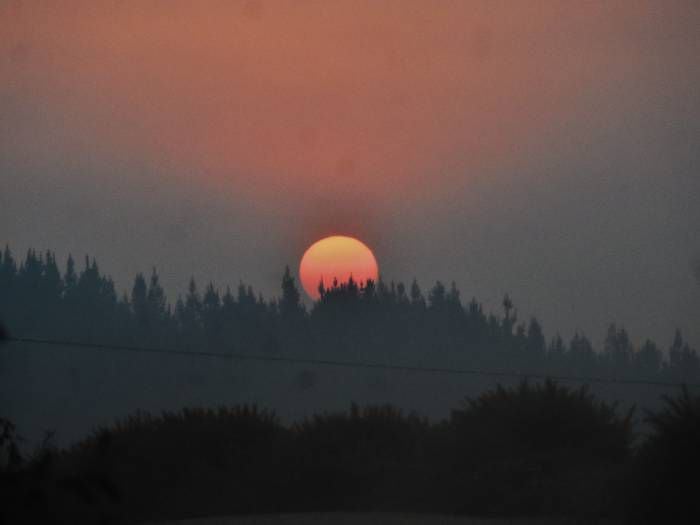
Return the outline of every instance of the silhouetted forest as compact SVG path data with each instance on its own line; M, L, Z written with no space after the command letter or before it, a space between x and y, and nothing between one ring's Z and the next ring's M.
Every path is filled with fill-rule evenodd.
M119 294L112 279L102 274L95 260L86 258L80 270L70 257L62 273L52 252L42 254L30 250L22 261L16 261L8 247L0 257L0 315L14 336L31 336L104 343L187 349L193 351L225 351L252 354L318 356L372 361L483 368L558 375L598 376L603 378L656 380L674 382L700 382L700 359L677 331L667 352L651 340L635 347L626 329L610 324L603 348L595 349L585 334L576 334L569 342L556 335L548 341L538 319L521 320L510 297L504 297L502 315L486 313L475 298L463 303L459 289L436 282L425 294L414 280L409 286L392 282L349 283L322 290L322 297L308 311L300 300L300 293L288 268L281 279L281 297L267 301L243 283L234 291L228 288L222 291L210 283L200 289L192 279L186 295L169 304L155 268L150 276L136 275L129 294Z
M266 363L207 361L206 351L511 371L535 374L700 383L698 354L677 334L666 352L650 341L637 348L623 328L610 325L603 348L596 349L582 333L565 342L557 335L548 341L538 320L521 321L509 296L504 297L502 314L486 313L474 298L464 304L456 287L437 283L424 294L417 283L352 282L321 290L321 298L307 310L288 268L281 279L281 297L267 301L246 285L222 292L209 283L201 293L193 280L186 295L169 304L155 269L150 276L136 275L130 294L118 294L114 283L88 258L79 271L71 258L61 272L53 254L30 251L19 263L7 248L0 258L0 314L11 336L187 350L203 356L177 356L10 343L0 352L0 390L8 402L0 424L0 481L10 503L1 512L26 517L25 523L123 522L230 513L387 510L508 516L553 515L629 518L633 522L650 522L674 509L677 524L697 512L690 490L674 472L696 473L700 462L695 445L700 435L700 402L687 389L657 405L662 392L640 385L614 385L597 398L586 387L572 388L551 381L493 384L493 378L427 376L290 364L287 368ZM32 424L48 432L29 457L18 434ZM74 427L82 437L90 427L100 429L71 446L55 444L53 431ZM647 431L636 445L632 403L655 408L646 414ZM254 406L287 409L286 419ZM408 405L431 418L402 411ZM182 406L221 406L217 409L186 409ZM336 408L356 400L349 412ZM448 410L467 396L460 408Z
M549 381L539 384L522 383L514 388L497 387L463 403L445 420L434 422L389 406L352 407L349 411L320 414L289 425L282 424L274 413L248 406L212 409L186 409L154 415L141 412L97 431L68 449L58 450L45 443L30 459L19 456L12 424L3 420L0 438L0 489L8 498L0 510L0 517L18 516L16 523L116 523L244 513L343 511L390 511L493 516L563 516L590 519L613 518L634 523L695 523L699 510L692 482L700 466L696 443L700 436L700 398L687 394L666 400L665 408L647 415L654 430L635 447L630 414L621 413L615 406L596 400L585 387L573 389Z

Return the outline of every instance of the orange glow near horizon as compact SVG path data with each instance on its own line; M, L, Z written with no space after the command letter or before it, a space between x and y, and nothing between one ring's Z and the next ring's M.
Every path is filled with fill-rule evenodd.
M312 299L317 300L320 296L318 288L321 280L326 288L330 288L336 278L339 284L346 283L351 277L359 283L365 283L370 279L376 281L378 277L378 265L375 257L370 248L360 241L354 238L345 236L330 236L316 242L307 249L301 260L299 271L301 283L305 291Z

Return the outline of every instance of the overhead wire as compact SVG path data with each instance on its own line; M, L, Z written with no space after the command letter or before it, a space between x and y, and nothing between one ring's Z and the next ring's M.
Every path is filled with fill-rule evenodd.
M554 381L567 382L631 385L674 388L687 387L700 388L700 383L681 383L665 381L595 376L562 375L515 370L496 370L473 368L451 368L365 361L354 361L257 354L250 354L233 352L196 351L159 347L132 346L126 345L25 337L8 337L6 341L15 343L74 348L136 353L149 353L179 356L247 361L270 362L339 367L452 375L472 375L494 377L507 377L525 379L549 379Z

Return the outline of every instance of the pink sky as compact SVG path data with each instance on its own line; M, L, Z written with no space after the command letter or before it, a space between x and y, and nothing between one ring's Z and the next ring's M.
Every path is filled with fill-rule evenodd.
M355 195L374 194L383 199L425 194L438 196L461 187L465 171L475 180L482 172L527 162L533 150L551 144L571 119L581 119L579 133L601 117L588 114L602 96L617 95L623 108L601 107L603 111L632 109L646 101L623 97L625 89L667 73L678 74L674 64L659 64L665 46L677 48L684 23L667 4L638 2L632 10L619 3L542 2L538 7L522 2L305 2L83 2L68 8L65 3L8 4L3 8L0 76L5 79L3 93L31 105L34 116L50 125L45 140L30 140L20 132L12 149L28 158L44 157L48 146L80 156L88 149L107 155L140 159L153 165L165 184L184 179L223 185L266 204L280 191L304 195L337 191ZM652 38L655 45L640 52L639 43ZM23 130L34 138L37 129ZM688 57L673 57L680 65Z

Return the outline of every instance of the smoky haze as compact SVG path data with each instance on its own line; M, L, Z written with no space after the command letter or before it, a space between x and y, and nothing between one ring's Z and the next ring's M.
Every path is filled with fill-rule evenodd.
M68 254L96 256L121 290L130 290L134 274L157 267L171 302L184 291L190 276L222 286L244 280L268 296L275 295L285 263L295 269L305 247L325 234L355 235L374 248L384 277L408 282L415 277L427 288L437 279L457 282L465 299L474 296L495 311L505 291L515 299L522 319L536 314L549 334L582 331L600 343L611 320L625 326L640 341L648 337L670 345L675 327L697 344L700 301L695 260L700 249L699 105L696 88L700 80L700 8L693 2L589 4L545 3L534 14L508 2L444 3L437 7L422 2L176 3L169 6L76 2L71 9L4 1L0 8L0 237L20 254L30 247L56 250L61 265Z
M0 495L0 523L164 523L210 516L219 523L287 518L295 522L468 523L486 516L495 523L567 522L700 523L697 488L685 482L700 473L700 96L700 3L695 0L542 1L476 0L147 0L64 0L57 2L0 1ZM369 254L353 260L347 239L304 259L305 288L322 272L316 301L305 296L297 271L306 249L327 236L350 236L370 247L380 271Z

